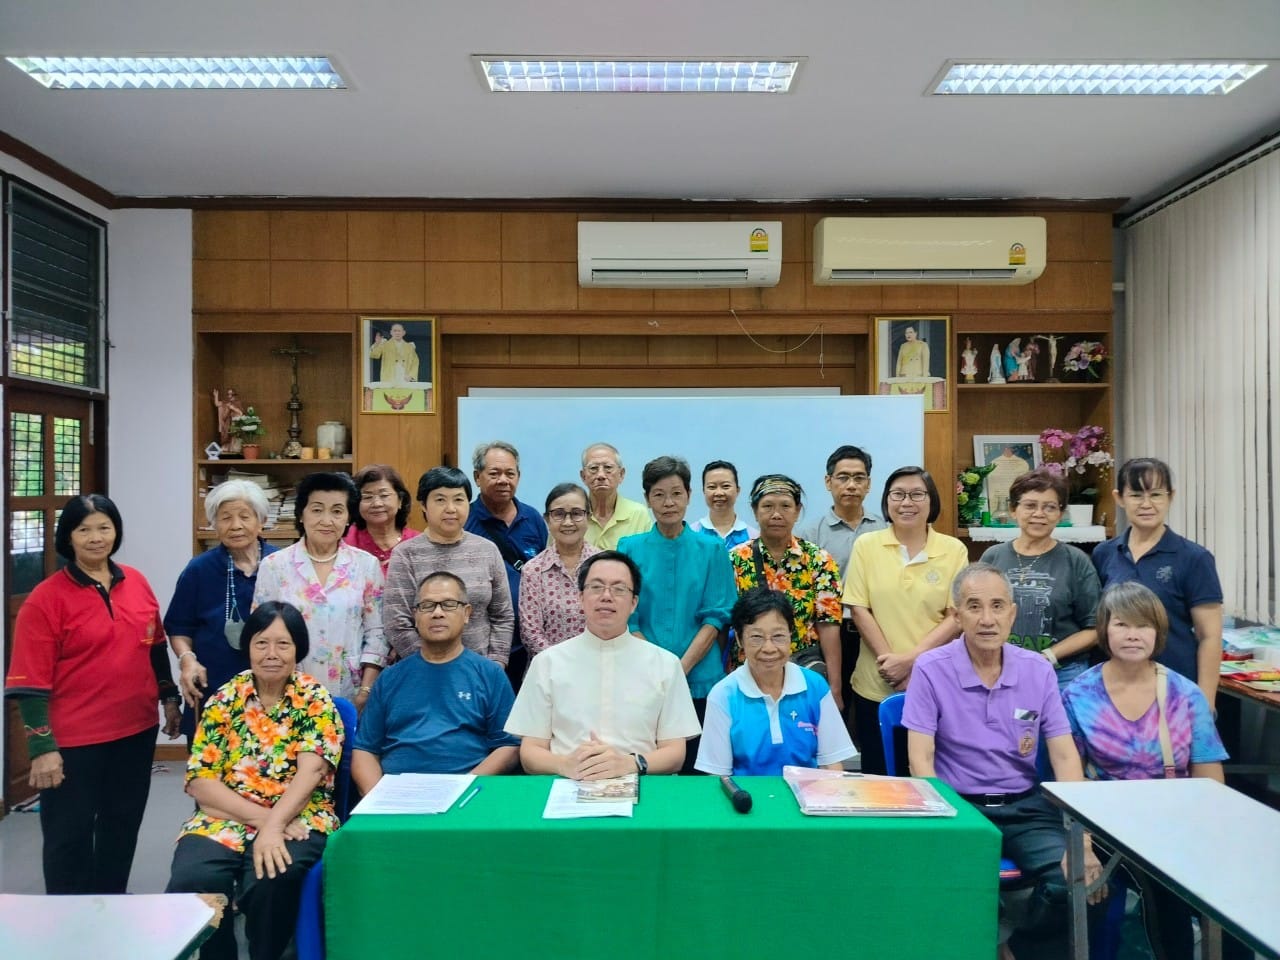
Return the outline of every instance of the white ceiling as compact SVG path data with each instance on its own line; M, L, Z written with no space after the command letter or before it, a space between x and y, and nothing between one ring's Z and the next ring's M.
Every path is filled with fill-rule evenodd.
M1047 197L1131 198L1130 207L1280 130L1280 62L1225 98L947 98L926 96L924 90L947 59L1280 58L1279 0L1029 0L790 0L651 0L647 3L606 0L364 0L214 0L0 0L0 54L328 54L343 71L351 89L337 93L306 91L138 93L49 91L0 62L0 129L119 196L203 195L474 198L570 197L755 199ZM736 97L721 95L501 95L485 93L470 58L476 54L806 56L791 95Z

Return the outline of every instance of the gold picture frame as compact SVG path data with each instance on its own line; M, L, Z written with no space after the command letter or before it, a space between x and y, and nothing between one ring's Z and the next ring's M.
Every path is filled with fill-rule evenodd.
M360 318L360 354L361 412L373 414L431 415L437 413L437 389L439 373L439 331L436 317L410 316L366 316Z
M883 395L921 395L924 400L926 413L943 413L949 410L954 375L951 360L950 316L946 315L913 315L909 316L877 316L873 318L872 335L872 374L871 393Z

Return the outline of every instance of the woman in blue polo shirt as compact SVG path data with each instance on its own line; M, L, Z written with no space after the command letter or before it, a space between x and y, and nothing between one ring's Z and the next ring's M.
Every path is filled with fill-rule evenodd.
M1168 644L1156 660L1197 683L1211 707L1215 702L1221 657L1223 595L1212 554L1203 547L1171 531L1166 522L1174 493L1171 471L1165 462L1151 458L1128 459L1117 472L1117 488L1112 492L1118 506L1125 511L1130 529L1099 546L1091 556L1104 589L1115 583L1137 580L1157 594L1169 616Z
M858 755L824 678L789 661L794 612L786 593L755 587L738 598L731 613L732 626L744 649L746 662L714 686L708 695L703 731L695 765L698 770L715 775L780 775L784 765L841 769L844 760Z

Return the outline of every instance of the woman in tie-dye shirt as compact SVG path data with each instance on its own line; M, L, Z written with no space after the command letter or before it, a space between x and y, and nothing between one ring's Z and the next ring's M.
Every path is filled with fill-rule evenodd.
M1192 681L1153 661L1163 648L1168 635L1168 616L1156 595L1136 580L1112 585L1104 592L1097 614L1098 643L1109 659L1085 672L1063 691L1063 700L1087 778L1096 780L1207 777L1223 782L1222 761L1228 757L1214 725L1212 712L1200 688ZM1162 942L1168 960L1191 960L1193 945L1189 909L1176 897L1132 871L1138 878L1145 902L1154 900L1156 910L1145 910L1149 936ZM1160 724L1162 712L1167 723L1173 763L1166 767L1161 745ZM1167 689L1162 707L1157 693L1162 677Z

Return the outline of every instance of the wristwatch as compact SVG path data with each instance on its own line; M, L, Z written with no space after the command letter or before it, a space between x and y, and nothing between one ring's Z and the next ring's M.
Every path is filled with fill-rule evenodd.
M641 754L637 752L632 755L636 763L638 775L644 775L648 773L648 763L645 757Z

